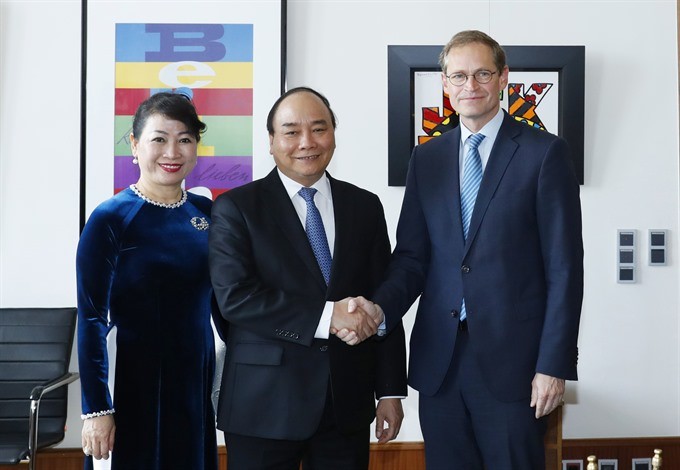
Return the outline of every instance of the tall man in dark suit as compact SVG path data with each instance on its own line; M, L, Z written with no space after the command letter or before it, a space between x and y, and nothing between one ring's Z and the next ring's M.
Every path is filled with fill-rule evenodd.
M386 281L371 299L384 310L387 332L396 324L419 295L420 301L410 341L409 384L420 392L419 413L425 444L427 467L434 470L458 469L529 470L545 469L543 443L546 416L561 402L566 380L576 380L577 340L583 289L583 257L579 189L565 140L518 122L500 110L499 95L509 83L504 51L495 40L480 31L464 31L454 36L440 55L444 88L460 118L461 126L414 149L410 164L397 234L397 244ZM354 344L359 340L343 330L338 335Z
M349 313L348 296L371 295L383 277L391 253L381 202L374 194L334 179L325 171L334 153L336 120L326 98L310 88L295 88L287 92L273 105L267 120L271 151L277 167L266 177L221 195L214 203L210 233L210 270L216 298L223 319L218 319L218 328L228 330L226 358L218 410L218 427L225 432L229 470L264 469L297 470L302 460L304 469L331 470L360 470L368 467L369 427L377 412L376 434L381 443L395 438L403 417L400 398L406 395L404 331L400 321L384 340L373 336L379 323L359 309ZM349 346L328 332L344 329L356 330L363 341L359 346ZM375 398L380 399L376 413Z

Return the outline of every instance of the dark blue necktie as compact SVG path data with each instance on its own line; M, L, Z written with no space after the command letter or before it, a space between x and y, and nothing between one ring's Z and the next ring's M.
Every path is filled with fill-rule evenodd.
M483 173L482 168L481 159L478 148L485 136L481 134L473 134L468 137L469 148L465 158L464 165L463 181L461 187L461 215L464 238L467 240L472 215ZM466 312L465 299L463 299L461 308L460 321L463 321L466 317Z
M331 271L332 259L321 215L314 202L314 196L317 190L313 188L302 187L298 193L305 201L307 205L306 222L305 229L311 246L326 283L328 285Z

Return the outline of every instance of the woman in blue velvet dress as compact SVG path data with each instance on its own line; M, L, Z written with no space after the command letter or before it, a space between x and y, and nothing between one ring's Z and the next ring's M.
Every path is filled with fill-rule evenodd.
M210 398L214 369L214 343L210 319L211 290L208 266L208 233L211 200L182 190L181 183L196 165L198 141L205 128L189 99L180 94L157 93L141 104L134 117L131 144L133 156L140 169L139 181L98 206L89 218L81 237L77 254L78 306L78 345L82 392L83 423L82 440L84 453L98 459L111 457L111 468L119 470L215 470L217 466L216 438L213 409ZM109 392L106 336L114 325L117 329L115 379L113 401ZM92 459L87 456L85 468L92 468Z

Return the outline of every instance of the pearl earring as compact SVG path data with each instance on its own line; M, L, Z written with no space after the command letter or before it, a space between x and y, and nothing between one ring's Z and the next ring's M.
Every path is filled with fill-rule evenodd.
M136 165L138 164L138 160L136 156L134 156L132 162L132 163Z

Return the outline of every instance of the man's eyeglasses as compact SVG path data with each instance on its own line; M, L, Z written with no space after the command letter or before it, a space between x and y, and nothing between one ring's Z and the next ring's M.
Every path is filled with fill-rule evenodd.
M473 74L469 75L459 72L455 72L450 75L446 76L448 80L452 85L456 86L460 86L464 85L467 81L469 77L473 77L480 84L485 84L490 82L494 74L498 72L491 72L487 70L479 70Z

